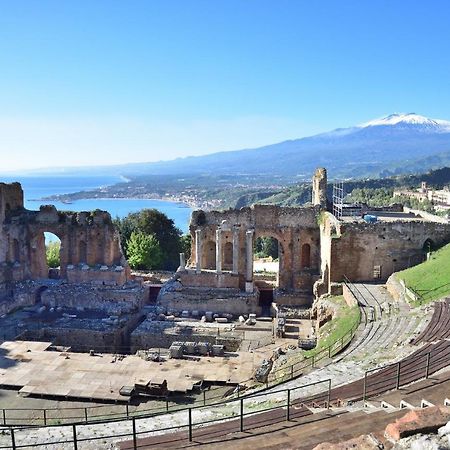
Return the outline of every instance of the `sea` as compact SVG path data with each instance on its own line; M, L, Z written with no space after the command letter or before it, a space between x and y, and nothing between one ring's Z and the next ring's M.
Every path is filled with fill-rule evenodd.
M96 209L107 210L113 218L118 217L122 218L132 212L136 212L146 208L155 208L167 215L183 233L187 233L189 220L192 210L187 204L160 200L134 199L81 199L68 203L57 201L43 201L42 198L58 194L64 194L93 189L114 184L125 180L118 177L104 176L38 176L25 176L7 177L1 176L0 181L7 183L17 181L21 183L24 191L24 199L25 207L30 210L39 210L40 204L53 204L58 210L81 211L91 211ZM46 233L46 240L51 240Z

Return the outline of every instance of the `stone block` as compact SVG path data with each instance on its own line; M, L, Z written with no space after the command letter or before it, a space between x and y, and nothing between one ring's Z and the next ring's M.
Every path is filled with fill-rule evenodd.
M450 407L438 406L433 406L423 409L410 411L404 416L387 426L385 430L385 435L390 438L396 441L405 437L420 433L433 433L445 425L450 421Z

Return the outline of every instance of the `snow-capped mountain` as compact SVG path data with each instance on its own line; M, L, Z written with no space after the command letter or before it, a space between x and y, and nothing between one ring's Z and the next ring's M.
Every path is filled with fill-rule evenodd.
M393 114L348 128L342 128L308 137L278 143L258 148L215 153L203 156L180 158L174 160L149 163L130 164L121 166L102 168L110 173L128 176L147 175L194 175L199 174L237 176L257 175L269 185L275 178L287 181L308 180L316 167L320 166L327 167L330 177L335 178L359 178L416 172L420 172L450 165L450 121L432 119L413 113ZM97 173L101 168L95 168Z
M432 119L413 113L393 114L352 127L339 129L309 137L282 142L258 148L216 153L204 156L192 157L128 167L128 173L137 172L150 174L205 173L236 175L248 174L253 175L279 176L295 179L303 178L308 179L313 170L319 166L327 167L331 177L355 178L413 172L450 165L450 122L444 120Z
M427 131L446 132L450 131L450 122L445 120L433 119L413 113L394 113L394 114L367 122L359 126L359 128L364 128L376 126L416 126L420 129Z

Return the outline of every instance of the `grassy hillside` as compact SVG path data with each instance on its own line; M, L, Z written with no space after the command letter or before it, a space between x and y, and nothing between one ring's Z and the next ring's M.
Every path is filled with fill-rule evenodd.
M450 294L450 243L437 251L432 253L430 260L416 266L397 273L397 278L404 280L406 286L410 288L422 297L422 303L438 299Z

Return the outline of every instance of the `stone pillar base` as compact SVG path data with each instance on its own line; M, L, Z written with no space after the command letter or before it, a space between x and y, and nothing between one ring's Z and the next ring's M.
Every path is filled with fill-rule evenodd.
M254 291L254 287L253 282L246 282L245 285L245 291L248 293L252 293Z

